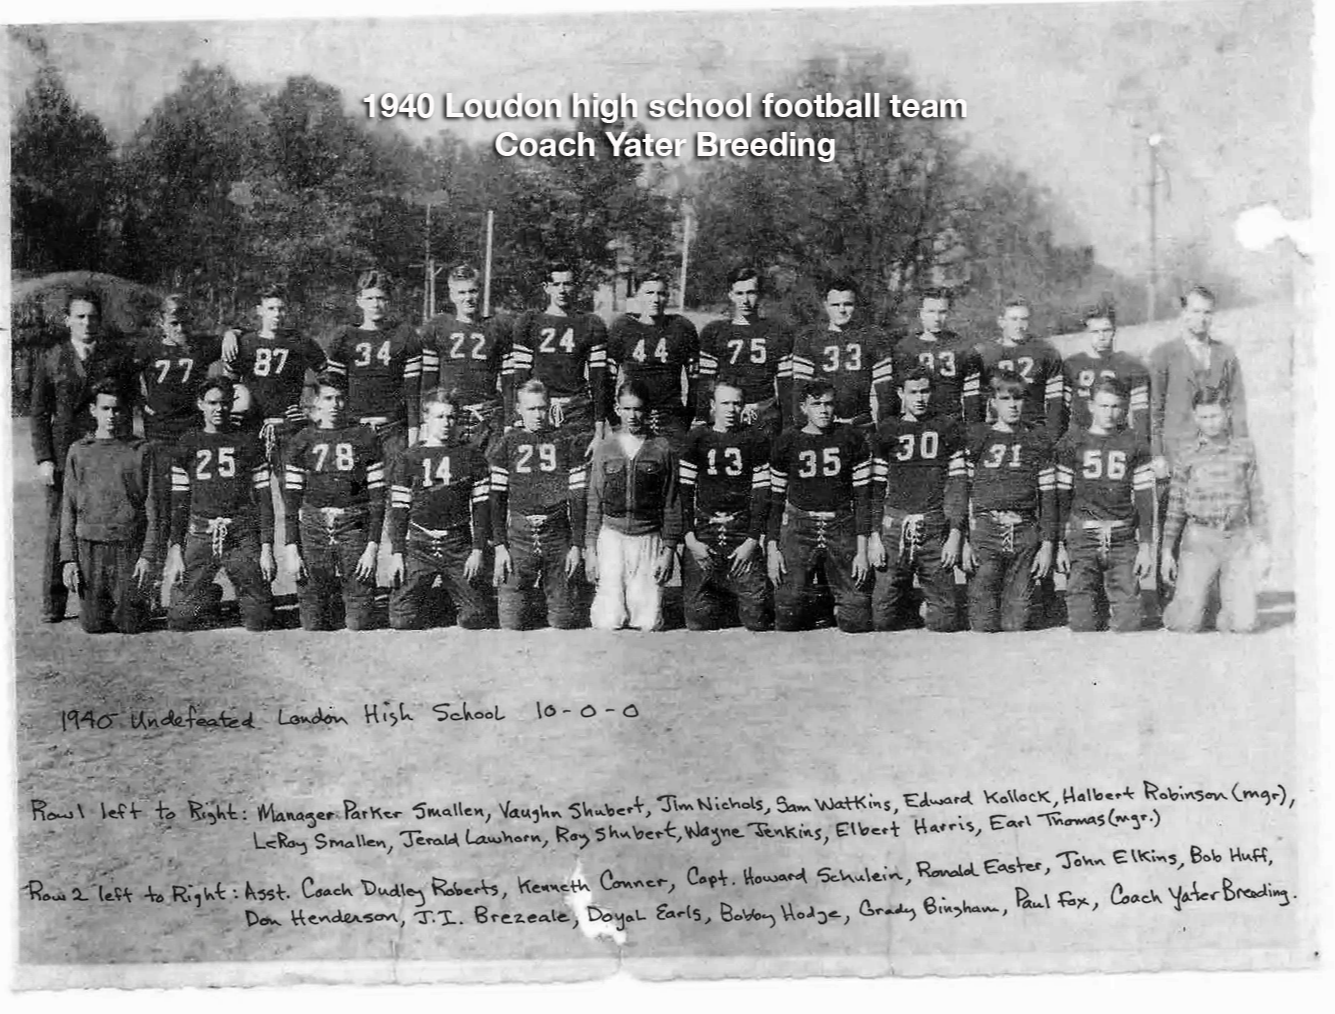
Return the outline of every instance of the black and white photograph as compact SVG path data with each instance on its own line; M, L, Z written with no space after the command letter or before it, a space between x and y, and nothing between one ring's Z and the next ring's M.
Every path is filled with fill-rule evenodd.
M1119 2L664 10L385 12L133 20L114 12L6 26L9 475L15 988L583 982L625 973L639 980L1315 969L1319 964L1316 266L1321 244L1313 206L1314 8L1311 0Z

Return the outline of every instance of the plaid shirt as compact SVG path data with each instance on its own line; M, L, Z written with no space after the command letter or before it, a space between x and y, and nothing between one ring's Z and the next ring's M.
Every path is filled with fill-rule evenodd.
M1235 436L1213 440L1199 435L1194 443L1183 445L1173 468L1163 534L1165 546L1175 546L1185 524L1189 521L1214 527L1233 528L1251 525L1264 540L1267 530L1267 521L1254 448L1249 439Z

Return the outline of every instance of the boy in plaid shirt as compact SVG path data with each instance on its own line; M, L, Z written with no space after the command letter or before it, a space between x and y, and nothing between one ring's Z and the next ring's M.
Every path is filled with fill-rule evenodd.
M1193 414L1198 432L1195 442L1183 442L1174 461L1164 527L1161 566L1165 579L1176 582L1174 597L1163 614L1166 628L1181 632L1201 631L1209 593L1217 579L1221 605L1216 624L1219 631L1249 632L1255 628L1257 584L1269 567L1267 520L1254 449L1249 439L1231 435L1228 403L1220 390L1201 389L1193 396Z

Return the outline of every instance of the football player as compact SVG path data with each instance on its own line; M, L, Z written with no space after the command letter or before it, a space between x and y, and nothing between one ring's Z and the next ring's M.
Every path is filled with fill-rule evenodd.
M1065 546L1058 546L1058 570L1068 570L1066 600L1068 624L1072 631L1095 631L1103 627L1102 604L1107 601L1109 629L1123 632L1140 630L1143 621L1139 579L1150 577L1154 568L1152 529L1155 480L1147 441L1123 423L1130 392L1117 376L1094 380L1088 401L1090 422L1087 428L1072 427L1056 447L1058 506L1066 535Z
M682 576L685 620L689 630L718 630L726 596L735 597L738 615L745 628L756 632L772 627L772 608L760 544L764 537L769 497L768 466L769 443L762 427L742 428L742 421L747 405L743 382L726 374L712 385L712 424L692 429L679 464L685 547Z
M269 465L256 433L236 431L231 420L235 386L225 375L206 379L197 389L197 407L202 416L202 426L180 436L170 468L171 502L170 544L165 572L173 589L168 621L170 630L193 630L203 613L217 601L211 593L215 577L221 568L234 586L244 627L251 631L266 631L274 621L271 584L276 572L273 544L275 527Z
M423 391L429 391L439 387L455 393L460 402L462 418L457 421L457 428L464 437L480 448L487 449L504 429L503 405L509 403L508 392L501 389L501 377L509 351L509 329L507 321L494 317L483 320L479 315L480 292L478 271L470 265L459 265L448 274L447 285L454 313L437 315L426 324L423 333Z
M362 318L359 324L340 327L329 345L327 371L345 379L348 417L374 430L381 442L382 460L392 463L408 444L416 443L423 363L421 343L410 324L388 320L390 282L384 273L373 269L362 273L357 280L357 304Z
M428 593L439 576L460 626L468 630L495 626L495 605L484 567L484 552L491 536L489 468L480 450L466 440L458 429L460 407L453 394L437 387L422 400L422 442L408 449L394 465L391 491L390 524L392 554L390 580L394 586L389 605L390 626L396 629L414 629L420 624Z
M1031 308L1023 299L1013 299L1006 303L997 321L1002 334L996 340L976 345L984 384L993 372L1015 373L1025 385L1021 421L1027 425L1043 426L1049 440L1054 443L1067 430L1062 357L1048 341L1030 337Z
M385 474L380 442L373 428L345 419L346 398L340 376L327 373L319 375L311 411L312 424L291 439L284 480L286 565L297 584L300 621L305 630L328 630L335 626L340 601L348 630L364 630L371 626L378 549L385 513Z
M541 381L530 380L519 390L517 407L520 426L506 431L488 453L491 470L491 512L495 546L494 582L498 589L500 622L504 629L521 630L531 627L544 609L538 599L545 598L546 620L552 629L573 629L581 624L577 578L581 568L587 505L587 468L583 448L549 425L547 392Z
M834 279L826 286L824 307L828 321L823 328L803 334L795 339L792 354L780 370L780 381L793 391L792 417L798 425L805 419L805 391L807 383L817 378L831 383L835 398L835 422L854 425L868 431L874 428L876 419L882 414L888 414L893 393L892 386L893 365L890 339L880 328L856 323L853 318L857 303L856 285L850 279Z
M608 348L609 370L618 374L618 380L636 380L646 391L650 426L654 433L665 437L676 453L682 448L696 401L693 379L689 376L698 360L699 341L695 327L685 316L666 313L669 291L667 279L659 273L650 273L640 283L638 289L639 313L623 314L614 321L609 331Z
M1129 400L1125 406L1125 424L1143 441L1148 442L1150 433L1149 402L1149 373L1141 362L1127 353L1115 350L1116 326L1115 311L1111 308L1097 307L1087 311L1083 318L1090 347L1088 352L1078 352L1068 357L1064 364L1064 395L1069 413L1068 432L1091 426L1091 399L1094 386L1100 379L1117 379L1129 393Z
M930 289L922 292L919 311L920 329L916 334L905 336L895 346L892 357L896 391L902 389L902 379L912 370L923 367L932 375L932 401L927 414L953 419L967 427L982 421L981 361L974 343L945 328L950 306L950 293L943 289ZM892 399L888 414L893 419L901 411L896 399Z
M872 527L868 547L869 564L877 571L872 603L874 627L882 632L923 626L932 631L951 632L960 628L953 572L961 565L967 512L966 493L965 431L958 419L949 415L932 415L934 376L930 368L920 364L899 376L898 400L902 415L882 422L873 440ZM920 619L912 586L915 575L920 582L926 606L925 619Z
M759 311L762 294L761 274L755 267L741 267L729 276L729 298L733 307L730 319L708 322L701 333L696 366L698 403L694 406L696 425L705 425L711 416L710 383L722 372L740 385L744 402L740 423L744 427L759 427L771 441L782 429L785 406L776 386L779 364L789 360L793 339L785 327L773 319L761 317Z
M1052 569L1058 524L1053 446L1042 426L1028 426L1022 421L1027 386L1021 375L999 368L990 374L990 408L995 422L977 427L969 437L967 461L972 526L970 544L975 563L969 585L969 617L972 630L986 632L1026 629L1035 580L1047 576Z
M544 311L524 313L515 324L506 371L511 390L516 390L529 379L541 380L549 392L551 422L559 429L582 435L586 441L604 436L608 394L607 329L599 315L575 311L575 276L570 264L556 262L548 266L544 287L549 301Z
M806 424L800 429L787 429L774 443L770 460L771 507L768 522L768 574L775 587L776 629L787 631L805 629L809 587L815 569L822 564L835 602L838 629L851 633L868 631L872 628L867 547L871 524L870 495L872 460L867 440L857 428L837 421L835 384L822 378L804 383L802 409Z

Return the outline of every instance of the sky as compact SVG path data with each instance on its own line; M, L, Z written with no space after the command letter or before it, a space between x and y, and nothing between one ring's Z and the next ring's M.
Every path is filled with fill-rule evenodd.
M1288 275L1283 255L1246 253L1232 240L1232 219L1247 206L1272 201L1291 218L1310 215L1311 6L1304 0L1198 0L1187 3L1006 4L652 12L633 4L602 13L287 21L255 20L45 25L41 31L76 100L101 118L116 141L126 138L194 60L225 64L242 80L279 84L289 75L309 73L342 89L350 111L364 115L363 94L429 91L437 96L437 117L412 129L421 135L449 126L474 140L488 141L507 124L442 120L441 98L448 90L460 98L565 97L571 92L626 93L642 101L684 94L720 98L780 88L808 55L887 50L903 59L921 95L965 99L969 117L953 126L974 150L1006 158L1052 192L1058 205L1057 238L1094 245L1101 263L1132 274L1148 264L1148 136L1160 134L1159 249L1198 243L1217 266L1260 295ZM36 64L11 45L11 109L19 101ZM713 124L659 121L649 129L681 138ZM88 17L118 16L102 5ZM172 5L174 16L189 15L186 5ZM528 124L533 134L551 125Z

